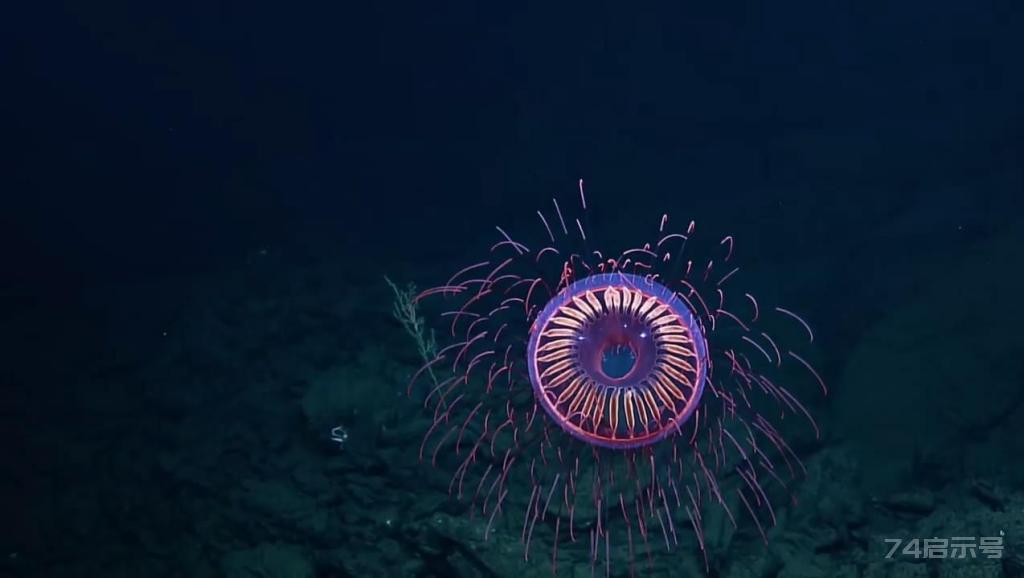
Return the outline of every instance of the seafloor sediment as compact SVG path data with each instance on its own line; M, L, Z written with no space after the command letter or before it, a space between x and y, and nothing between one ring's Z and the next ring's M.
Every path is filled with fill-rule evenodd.
M3 537L0 576L40 576L287 578L393 576L549 576L552 568L545 552L524 563L516 521L503 520L485 541L482 521L448 498L448 474L418 462L419 441L430 419L404 389L418 362L415 349L390 316L390 292L382 280L330 263L297 267L262 253L229 274L160 283L160 287L115 288L95 297L94 319L106 335L67 366L41 372L61 383L40 382L33 399L18 400L33 411L15 416L8 427L48 423L26 429L25 452L5 467L5 510L15 514ZM713 525L708 533L712 575L733 577L862 576L1016 577L1024 575L1024 466L1005 457L1021 455L1019 388L1024 370L1014 319L1020 319L1024 277L1010 265L1021 262L1020 243L997 239L971 248L956 259L954 281L947 265L906 272L914 282L914 299L865 324L842 361L831 399L817 405L826 438L803 449L808 474L796 487L797 502L775 505L780 521L764 547L753 528ZM1002 533L1006 545L1001 558L925 559L902 553L887 560L887 538L995 537ZM676 576L682 570L699 572L703 564L696 550L683 548L669 555L659 552L637 570L641 575ZM561 547L559 576L590 576L591 568L586 548ZM52 336L55 348L73 341L73 336ZM340 425L348 435L342 443L329 434ZM628 564L616 564L612 575L628 576ZM985 327L985 343L977 343L977 327Z

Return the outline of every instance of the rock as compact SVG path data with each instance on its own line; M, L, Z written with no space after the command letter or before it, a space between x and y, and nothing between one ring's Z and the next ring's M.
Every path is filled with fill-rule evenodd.
M872 468L865 468L865 489L882 493L906 482L916 454L941 454L957 461L942 467L979 472L1005 464L1006 455L1019 455L1024 443L1011 424L1024 408L1024 391L1019 387L1024 371L1024 339L1020 330L1020 319L1024 318L1024 273L1019 264L1024 261L1024 227L1017 225L1009 233L929 270L913 272L913 277L923 279L916 298L878 320L852 352L831 404L836 430ZM970 289L950 277L954 270L956 279L969 281Z
M990 508L995 511L1003 511L1005 508L1005 501L1000 490L990 483L982 480L978 480L973 483L971 487L971 492L974 497Z
M279 481L247 480L243 482L243 490L240 497L247 510L262 513L281 526L295 532L313 537L323 537L328 526L329 512L320 506L316 498L303 494L292 484Z
M226 578L313 578L315 574L314 566L307 552L297 546L279 543L267 543L248 549L229 552L222 557L221 568Z
M906 492L893 495L882 501L882 505L894 512L917 515L926 515L932 512L935 508L935 500L934 495L928 492L919 491L917 492Z

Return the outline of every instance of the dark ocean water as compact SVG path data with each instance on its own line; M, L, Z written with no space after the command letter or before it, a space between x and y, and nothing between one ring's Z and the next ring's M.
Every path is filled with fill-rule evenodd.
M172 3L41 4L12 10L1 104L5 119L0 297L0 436L0 578L187 576L236 578L548 576L673 576L1024 577L1024 305L1024 74L1024 7L1018 2L866 2L559 5ZM717 279L738 265L721 307L750 322L750 292L770 328L744 333L719 312L703 318L714 354L745 350L768 380L790 389L745 407L734 369L717 357L696 427L637 451L591 450L534 405L525 358L511 353L514 388L487 387L507 346L522 349L535 314L525 293L499 314L469 303L496 351L463 347L469 318L452 338L450 312L505 273L558 288L563 259L576 250L590 265L648 242L665 283L701 278L709 259L716 262L702 295L717 309ZM417 301L422 350L392 309L413 291L447 283L454 271L488 259L462 295ZM406 391L419 366L455 342L433 381L466 372L466 381L439 404L424 376ZM696 221L687 249L665 259L658 239L671 232L684 233ZM773 419L779 437L749 432L757 411ZM555 267L534 266L546 245L560 249ZM789 347L818 372L830 392L826 396ZM809 344L801 325L774 306L798 313L814 331ZM531 250L525 259L506 243L502 231ZM519 309L501 338L494 321ZM645 478L648 460L665 471ZM552 198L566 214L564 234Z

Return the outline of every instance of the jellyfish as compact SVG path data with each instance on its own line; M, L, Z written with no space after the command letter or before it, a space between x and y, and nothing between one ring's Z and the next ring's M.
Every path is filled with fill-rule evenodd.
M696 223L674 231L664 213L651 239L612 254L594 247L586 227L587 196L580 179L577 200L566 212L555 198L548 212L536 211L540 243L533 249L500 226L485 258L455 271L444 283L417 294L416 303L431 301L443 340L412 378L408 394L419 397L432 419L419 448L420 460L451 470L448 492L478 518L485 540L501 525L504 535L518 532L525 560L546 558L557 575L560 549L583 549L594 571L612 574L613 563L650 564L654 556L690 544L710 573L711 561L703 523L713 508L734 527L751 527L763 542L779 520L773 502L793 493L794 482L805 473L802 461L777 423L797 414L820 439L819 426L792 386L782 382L783 367L795 367L804 384L828 392L819 372L797 351L815 338L809 323L789 308L763 306L751 293L731 288L739 278L732 235L721 238L707 254L691 254ZM792 347L769 332L781 323L802 337Z

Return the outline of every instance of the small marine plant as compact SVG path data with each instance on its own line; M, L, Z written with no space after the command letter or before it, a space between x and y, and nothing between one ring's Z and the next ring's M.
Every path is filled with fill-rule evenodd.
M436 340L434 330L426 328L426 322L419 312L416 298L418 291L415 284L409 282L404 288L400 287L389 278L385 276L385 280L394 294L394 300L392 308L392 315L402 326L405 331L414 341L422 361L426 364L437 357ZM426 367L432 382L437 383L437 379L431 367Z

